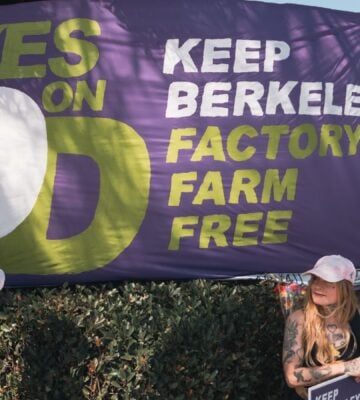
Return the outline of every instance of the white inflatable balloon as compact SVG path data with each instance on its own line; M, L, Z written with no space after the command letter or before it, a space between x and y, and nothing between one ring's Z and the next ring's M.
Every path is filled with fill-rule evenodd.
M0 237L5 236L15 229L30 213L37 199L46 172L47 156L47 139L45 118L37 104L26 94L18 90L0 86Z

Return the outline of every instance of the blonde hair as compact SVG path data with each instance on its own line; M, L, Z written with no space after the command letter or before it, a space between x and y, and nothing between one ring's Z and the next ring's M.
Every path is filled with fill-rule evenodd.
M326 317L333 316L338 326L344 329L346 343L344 352L348 349L350 339L352 332L347 325L354 315L358 307L358 301L351 282L345 280L335 283L337 291L337 301L334 309L330 314L326 315L323 307L317 305L313 302L311 294L311 287L313 279L311 279L307 289L305 297L304 324L303 339L305 346L304 357L306 365L311 366L322 365L336 361L336 355L334 351L334 346L330 343L326 334ZM316 360L313 359L312 350L316 344ZM355 339L354 344L357 344Z

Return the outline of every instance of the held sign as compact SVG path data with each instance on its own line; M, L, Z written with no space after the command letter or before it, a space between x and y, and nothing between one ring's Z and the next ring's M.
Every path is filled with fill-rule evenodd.
M353 377L342 375L344 376L337 377L322 383L309 388L308 397L309 395L309 400L360 400L360 384L356 383Z

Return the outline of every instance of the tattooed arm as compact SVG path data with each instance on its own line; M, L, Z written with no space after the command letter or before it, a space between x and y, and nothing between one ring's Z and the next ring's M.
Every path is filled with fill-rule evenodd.
M311 386L331 378L345 373L346 365L348 363L340 362L318 367L303 367L304 363L304 351L302 338L304 321L304 313L300 310L290 315L286 323L284 336L283 349L283 365L285 378L289 387L295 387ZM360 360L358 367L360 372ZM347 367L351 370L351 364Z
M344 372L348 375L353 376L359 378L360 376L360 357L358 357L352 360L344 362L345 365L345 370ZM359 379L356 380L359 382Z

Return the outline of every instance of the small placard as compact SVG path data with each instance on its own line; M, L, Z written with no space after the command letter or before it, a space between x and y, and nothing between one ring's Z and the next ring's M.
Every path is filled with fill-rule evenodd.
M357 383L354 378L346 375L340 376L321 383L310 388L309 389L308 396L309 400L360 400L360 383Z

